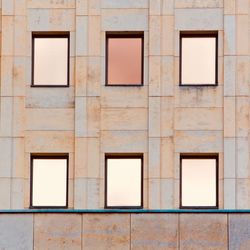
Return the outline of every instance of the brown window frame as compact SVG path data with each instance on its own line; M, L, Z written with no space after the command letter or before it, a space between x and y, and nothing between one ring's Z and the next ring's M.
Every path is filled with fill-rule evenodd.
M209 87L207 86L213 87L218 86L218 31L180 31L179 41L179 51L180 55L179 66L179 86L202 87ZM182 38L196 38L199 37L212 37L216 39L215 58L215 83L211 84L207 83L201 84L186 84L186 83L182 81Z
M107 209L143 209L143 171L144 167L143 154L132 153L128 154L126 153L122 154L118 154L116 153L114 154L105 154L105 178L104 183L105 187L104 188L105 192L104 203L104 208ZM141 192L141 205L139 206L108 206L108 199L107 186L108 180L107 175L108 163L108 159L140 159L141 161L141 186L140 184Z
M43 153L41 154L31 154L30 159L30 204L29 208L32 209L36 208L43 209L56 209L61 208L63 209L68 208L69 184L69 154L67 153L59 154ZM33 203L33 160L36 159L65 159L67 162L66 184L66 205L64 206L34 206Z
M32 58L31 77L31 87L54 87L60 87L58 88L69 87L70 85L70 32L32 32ZM45 84L43 85L39 84L35 84L34 79L34 69L35 65L34 61L35 51L35 39L38 38L66 38L68 42L67 59L67 84L63 85L59 85Z
M136 32L106 32L106 37L105 56L105 86L109 86L116 87L114 86L120 87L118 86L125 87L139 87L144 86L144 32L138 32L140 31ZM116 39L123 38L140 38L142 43L141 48L141 84L109 84L108 81L108 66L109 68L108 61L108 53L109 55L108 48L108 42L109 38L118 38Z
M197 154L180 154L180 190L179 195L180 201L180 209L218 209L219 207L219 154L217 153L213 153L205 154L207 153L201 154L203 153L199 153ZM216 181L216 205L214 206L183 206L182 203L182 160L185 159L212 159L216 160L216 177L215 175Z

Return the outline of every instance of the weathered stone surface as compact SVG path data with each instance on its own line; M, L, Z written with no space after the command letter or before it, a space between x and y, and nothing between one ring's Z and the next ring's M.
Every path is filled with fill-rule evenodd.
M32 250L33 248L33 215L29 214L1 214L0 217L0 226L1 230L0 235L1 248L4 249L21 249Z
M228 238L227 237L227 215L225 214L180 214L180 249L211 249L212 245L214 249L221 250L227 249Z
M250 180L246 178L238 178L240 179L236 179L236 199L237 209L245 209L250 207Z
M75 0L64 0L60 1L56 0L43 0L43 2L42 2L39 0L28 0L27 3L27 8L43 8L47 9L54 8L75 8Z
M163 249L168 250L172 249L177 249L178 245L178 215L174 214L147 214L146 216L143 214L131 214L131 249Z
M224 208L227 209L235 209L236 207L236 183L235 179L226 179L225 177L224 182Z
M65 214L34 214L34 249L81 249L81 214L67 214L65 217Z
M204 1L196 0L176 0L175 3L175 8L219 8L223 7L223 0L208 0Z
M239 55L248 55L249 51L249 42L248 31L249 27L248 22L248 15L238 15L236 21L236 31L237 29L236 35L237 53Z
M135 8L148 8L148 0L136 0L138 1L130 0L125 0L121 1L113 0L102 0L102 8Z
M82 217L82 248L92 250L101 249L99 250L106 249L104 250L122 249L120 250L130 249L130 215L126 214L83 214Z
M236 17L233 15L225 15L224 18L224 51L225 55L235 55L236 49ZM230 71L226 71L229 73L230 73Z

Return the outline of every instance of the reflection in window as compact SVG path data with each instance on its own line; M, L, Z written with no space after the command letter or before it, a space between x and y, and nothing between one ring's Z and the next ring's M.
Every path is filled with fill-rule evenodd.
M69 37L68 35L56 36L51 36L51 37L43 35L34 35L33 38L33 85L40 86L52 85L59 86L68 86L68 55L69 57L68 50L68 46Z
M31 207L67 207L67 165L68 159L64 157L32 157L32 196Z
M193 35L181 34L181 85L213 85L217 84L217 35L212 35L208 36L204 35Z
M143 35L107 35L107 49L106 53L107 59L107 85L142 85L143 83L142 75L143 69L142 63L143 57Z
M126 158L120 157L122 158L106 158L106 207L141 207L142 205L142 157L137 158L133 157L133 158L126 157Z
M216 207L217 205L217 157L194 158L196 157L182 157L181 162L181 207Z

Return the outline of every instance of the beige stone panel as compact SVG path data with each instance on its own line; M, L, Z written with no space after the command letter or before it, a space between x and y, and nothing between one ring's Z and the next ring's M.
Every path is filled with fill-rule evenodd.
M225 56L224 59L224 96L234 96L236 92L236 56Z
M99 209L100 207L99 203L100 185L100 180L95 178L88 178L87 187L87 209Z
M86 177L88 176L87 168L88 162L88 156L87 152L88 148L88 140L91 138L82 138L76 137L75 140L75 169L74 174L75 172L75 178ZM95 157L97 157L96 155Z
M87 151L87 155L88 173L88 177L91 178L99 178L100 174L100 143L99 138L88 138Z
M39 0L27 0L27 8L35 8L39 9L44 8L48 9L53 8L75 8L75 0L64 0L60 1L56 0L43 0L42 2Z
M87 69L88 61L87 57L76 57L76 62L75 71L76 69L75 76L75 95L78 96L86 96L87 92Z
M100 98L98 97L88 97L87 100L87 128L88 136L91 137L98 137L100 134L100 123L101 117L100 102Z
M1 102L0 109L0 135L3 136L12 136L12 130L13 112L13 98L9 97L1 97L0 102Z
M202 9L176 9L175 12L175 29L180 30L222 30L223 28L223 12L222 8L210 8L204 9L206 8Z
M247 137L245 138L237 138L236 141L236 157L237 163L236 161L237 166L236 171L236 178L248 178L250 177L249 158L249 142Z
M237 55L248 55L249 53L249 42L248 31L249 27L248 22L248 15L237 15L236 20L236 24L237 30L236 35L237 53Z
M87 179L85 178L75 178L74 181L74 209L82 209L87 207Z
M160 96L161 90L161 57L159 56L150 56L149 59L149 96Z
M236 3L236 14L248 14L249 12L249 1L247 0L237 0Z
M100 80L101 68L101 61L100 57L88 57L88 63L87 82L87 95L90 96L100 96L100 84L101 78Z
M224 138L224 178L235 178L236 176L236 139L234 138Z
M101 13L101 1L103 0L88 0L88 14L91 15L100 15Z
M86 16L76 16L76 52L76 56L84 56L88 55L88 17Z
M30 131L45 131L49 130L60 131L69 131L74 130L74 109L39 109L33 108L31 109L26 109L26 129Z
M12 160L10 156L12 155L12 138L8 138L0 137L0 152L1 150L0 159L0 177L5 177L10 178L12 173Z
M16 96L25 96L25 88L26 72L25 65L26 67L26 62L25 57L16 57L14 58L13 73L12 71L13 77L13 95Z
M161 15L161 0L149 0L149 15L155 16L156 15Z
M2 0L2 6L1 4L2 10L2 15L13 15L14 13L14 1L16 0Z
M171 137L167 138L161 138L161 172L160 174L161 178L174 178L174 149L173 138Z
M119 8L119 9L123 8L127 9L128 8L148 8L148 0L136 0L138 1L130 0L119 1L115 0L102 0L101 3L102 1L101 7L104 8Z
M162 15L173 15L174 13L174 0L162 0L162 5L161 12L162 10Z
M107 31L115 31L119 30L134 31L141 31L148 30L148 10L146 9L128 9L125 11L122 9L102 9L102 30Z
M249 98L247 97L237 97L236 100L236 136L239 137L247 137L249 132Z
M25 163L26 165L25 156L25 138L13 138L13 156L12 173L12 177L23 178L25 177ZM9 158L10 154L5 155ZM10 169L11 171L11 168Z
M236 116L235 109L236 111L236 106L235 97L227 97L225 98L224 99L224 136L227 137L234 137L236 134L236 122L235 118Z
M181 87L177 86L175 88L175 106L178 107L191 107L195 108L197 107L204 108L223 107L223 90L222 86L217 86L216 88L210 87L195 88L191 87L179 88Z
M223 0L208 0L204 1L196 0L175 0L175 8L222 8L223 6Z
M153 249L157 249L172 250L178 248L178 214L131 214L131 249L146 250Z
M107 109L106 108L101 110L101 129L104 130L147 130L148 125L148 121L147 116L148 110L145 108L119 108L111 109L113 108Z
M249 85L250 81L249 76L249 56L238 56L236 60L237 64L236 69L236 77L237 81L236 86L236 95L239 96L248 96L249 94Z
M25 97L14 97L13 100L13 119L12 130L12 134L15 138L16 137L24 136L25 126L26 125L25 120Z
M26 108L73 108L75 104L74 95L74 87L64 88L57 88L55 92L55 88L31 88L30 86L26 86Z
M105 153L134 153L147 152L147 132L145 131L102 131L101 138L101 151Z
M211 249L212 245L214 249L221 250L227 249L228 240L227 231L227 214L181 214L180 217L180 249Z
M27 8L26 4L26 0L16 0L15 3L15 7L14 5L15 11L15 15L18 16L25 16L26 14L26 6Z
M149 16L149 55L153 55L153 56L162 54L161 53L161 17L159 16ZM157 0L153 0L155 1Z
M236 53L236 19L235 15L225 15L224 18L224 54L227 55L235 55Z
M11 200L10 202L11 196L11 179L9 178L0 178L0 209L10 209L11 207Z
M12 178L11 183L11 209L23 209L24 207L24 180L20 178Z
M174 179L161 179L161 209L173 209L174 207Z
M14 36L14 41L19 41L14 43L14 52L15 56L26 56L26 17L24 16L15 16L14 19L14 25L15 29Z
M161 33L162 31L161 40L161 55L174 55L174 16L162 16L161 19ZM171 77L173 74L172 72Z
M194 153L198 153L198 152L202 153L207 152L207 153L222 152L223 150L223 142L222 135L223 135L222 131L176 131L175 136L175 152L186 153L190 152Z
M13 57L11 56L1 56L1 64L0 62L1 70L1 87L0 85L1 90L0 92L1 96L12 96L13 86L12 87L13 77Z
M30 177L26 178L24 180L24 208L25 208L29 209L30 205Z
M1 52L2 56L6 55L7 56L15 55L14 54L14 17L12 16L2 16L2 40L1 45L2 43Z
M122 250L126 250L130 249L130 214L82 214L82 248L90 250L113 250L117 249Z
M236 10L236 0L226 0L228 1L224 1L224 14L235 14Z
M87 108L87 98L85 97L76 97L75 100L75 135L78 137L82 137L87 136L88 125Z
M175 209L179 209L180 207L180 180L178 179L174 179L174 207Z
M250 180L248 179L237 179L236 182L236 208L239 209L248 209L250 205Z
M161 168L161 139L159 138L149 138L149 149L148 156L149 160L148 171L148 178L160 178Z
M75 2L76 6L76 15L88 15L88 2L87 0L85 1L79 0L75 0L76 4Z
M101 17L99 16L89 16L89 22L88 20L89 30L88 36L89 42L88 40L89 48L89 55L92 56L100 56L101 54Z
M174 57L172 56L162 56L161 65L161 96L173 96L174 94Z
M223 115L222 111L224 111L220 108L176 108L175 111L174 121L176 130L223 130Z
M105 108L147 108L148 106L148 89L146 86L129 88L127 87L117 87L119 88L109 87L103 86L101 89L101 106Z
M173 125L174 127L174 98L172 97L161 97L161 118L160 116L161 122L161 136L165 137L172 136L174 132Z
M235 209L236 207L236 180L234 179L224 179L224 209Z
M152 137L160 137L161 131L161 98L159 97L149 97L149 136Z
M72 132L66 131L28 131L30 132L26 132L25 137L26 135L25 144L25 151L27 152L38 153L65 153L74 152L74 135Z
M159 179L148 179L148 208L151 209L159 209L161 205L161 180Z
M34 214L34 249L81 249L81 214L67 214L67 216L64 214Z

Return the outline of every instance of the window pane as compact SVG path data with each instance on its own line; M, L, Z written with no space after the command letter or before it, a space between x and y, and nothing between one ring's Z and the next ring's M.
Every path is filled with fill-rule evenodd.
M34 41L34 81L34 85L67 85L68 81L68 38L35 38Z
M33 159L33 178L32 182L33 186L32 187L32 206L66 206L67 174L67 159Z
M141 159L108 159L107 162L107 202L107 206L141 206L141 163L142 165Z
M128 85L132 84L135 85L141 85L142 83L142 42L142 38L109 38L108 41L108 84L115 84L119 85L123 84Z
M216 206L216 159L182 159L182 206Z
M193 38L189 37L182 37L182 56L181 60L182 64L181 71L182 80L181 80L183 84L216 84L216 37L197 37Z

